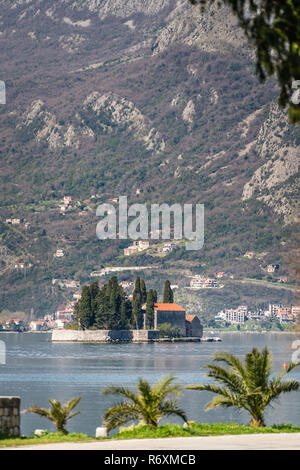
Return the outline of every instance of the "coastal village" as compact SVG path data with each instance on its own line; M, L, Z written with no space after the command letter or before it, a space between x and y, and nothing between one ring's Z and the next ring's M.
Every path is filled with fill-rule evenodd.
M295 324L298 316L300 315L300 305L285 306L281 305L270 304L268 309L264 311L250 311L247 306L239 306L236 308L228 308L216 314L215 320L224 326L244 324L249 320L254 320L258 322L265 320L276 319L281 324ZM65 329L67 325L72 323L74 319L74 306L76 302L81 296L80 292L74 292L74 299L52 314L46 315L40 319L27 322L18 318L8 319L2 326L2 330L13 331L47 331L55 329ZM161 308L165 312L169 312L168 321L172 326L179 326L176 318L170 314L180 311L184 313L187 324L187 333L182 336L198 336L201 331L201 326L200 321L197 315L188 315L183 308L176 304L165 305L159 302L156 306L157 311L161 314ZM132 283L123 282L123 285ZM194 334L192 331L191 326L194 330Z
M49 313L42 318L27 321L17 318L8 319L5 323L1 325L2 330L13 331L47 331L57 329L65 329L74 322L74 308L76 304L81 298L81 285L80 281L72 279L52 279L52 285L57 286L61 289L65 290L69 299L64 305L62 305L54 312ZM292 325L296 323L297 319L300 315L300 305L269 304L268 309L251 310L247 305L241 305L234 308L229 306L228 308L216 313L215 318L216 325L221 328L229 327L232 325L243 325L250 320L254 321L258 324L266 320L275 320L281 325ZM203 329L198 316L189 314L184 308L175 303L161 303L157 302L155 305L155 329L159 324L167 322L173 327L179 327L181 336L185 337L202 336ZM205 277L198 275L193 276L188 284L185 288L193 290L206 289L219 289L223 287L219 280L226 274L218 271L215 278ZM91 277L100 277L128 270L144 270L148 267L108 267L97 272L91 273ZM134 286L134 282L130 280L122 280L118 283L124 290L128 299L132 301ZM103 287L104 281L96 281L99 288ZM172 290L178 289L178 285L169 285Z

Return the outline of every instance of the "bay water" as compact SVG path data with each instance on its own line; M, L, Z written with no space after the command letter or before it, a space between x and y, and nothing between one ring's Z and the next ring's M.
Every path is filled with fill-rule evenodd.
M291 362L293 351L293 343L300 337L293 334L277 333L258 334L254 333L221 333L222 342L212 343L93 344L71 343L51 343L51 333L0 333L0 340L6 343L6 364L0 365L0 396L21 396L21 409L25 409L33 404L49 408L48 399L53 398L65 402L74 397L83 397L78 408L83 413L70 421L67 427L69 431L86 433L94 436L96 427L101 426L104 411L120 398L102 395L102 389L110 385L116 385L134 388L139 378L144 378L153 383L167 374L175 376L180 384L185 385L197 383L203 383L207 381L205 365L212 362L214 353L218 351L228 351L242 358L255 347L260 348L269 346L273 356L273 372L283 371L283 364ZM210 393L185 390L179 402L190 420L209 423L218 422L230 422L249 423L250 419L248 414L237 410L220 408L206 412L204 410L205 405L212 397ZM290 423L300 426L300 391L283 395L277 403L266 414L266 424ZM45 419L33 414L22 414L21 423L21 432L25 435L31 435L35 428L53 430L53 425ZM293 370L289 376L300 381L300 367ZM168 422L181 422L180 419L169 417Z

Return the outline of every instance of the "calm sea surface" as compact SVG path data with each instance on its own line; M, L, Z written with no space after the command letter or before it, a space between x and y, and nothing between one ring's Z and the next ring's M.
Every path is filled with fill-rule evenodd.
M284 363L290 362L293 351L292 344L299 336L284 334L222 334L222 343L156 344L85 344L50 343L50 334L30 333L0 333L0 340L5 341L7 352L7 365L0 365L0 395L16 395L21 397L21 408L24 409L34 404L48 408L48 398L55 398L64 402L72 398L81 396L82 400L78 408L83 414L74 418L68 425L69 431L84 432L93 435L97 426L101 425L103 413L115 401L115 397L103 396L100 390L109 385L120 385L134 388L138 378L146 378L152 383L166 374L173 374L182 385L206 381L204 365L210 362L215 351L229 351L242 357L254 347L260 348L267 345L273 353L273 365L274 371L282 369ZM219 409L205 412L204 407L211 395L206 392L185 391L180 403L191 420L206 422L237 421L241 423L249 423L249 415L231 410ZM267 424L278 423L290 423L300 426L300 392L293 392L282 397L276 406L267 413ZM29 436L35 428L54 429L48 421L33 414L24 414L22 418L22 433ZM300 367L291 372L290 376L300 381Z

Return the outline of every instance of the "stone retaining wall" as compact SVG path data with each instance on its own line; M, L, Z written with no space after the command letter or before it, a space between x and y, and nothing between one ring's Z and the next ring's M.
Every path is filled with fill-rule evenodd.
M159 339L159 330L87 330L83 331L71 330L53 330L52 335L52 341L71 342L93 342L106 343L114 341L135 342L150 342Z
M20 436L20 397L12 397L0 396L0 433L9 434L16 436Z

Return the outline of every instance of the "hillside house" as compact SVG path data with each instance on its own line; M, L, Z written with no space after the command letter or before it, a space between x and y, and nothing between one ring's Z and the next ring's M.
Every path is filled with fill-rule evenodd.
M127 256L128 256L135 253L143 251L149 248L150 244L151 243L147 240L141 240L137 241L134 241L132 245L127 248L124 249L124 255Z
M216 277L219 278L223 278L225 274L225 272L218 272L217 274L216 272Z
M31 321L29 325L29 329L32 331L40 331L47 326L47 323L43 321Z
M248 306L238 306L237 310L240 312L245 314L246 317L248 314Z
M271 264L267 266L267 272L270 273L274 273L279 270L280 266L278 264L274 265L276 264Z
M276 318L278 318L280 320L282 318L287 318L287 316L292 315L291 308L289 307L282 307L281 309L277 311Z
M58 319L54 321L54 324L57 329L64 329L67 324L71 322L70 321L66 319Z
M89 276L93 278L95 277L99 277L103 275L102 271L94 271L90 273Z
M291 307L291 312L295 317L298 316L299 316L300 319L300 305L295 305Z
M197 276L198 277L194 277L190 282L190 287L193 289L212 288L216 288L219 286L218 285L217 281L213 278L204 278Z
M295 323L295 319L293 315L290 313L287 314L283 312L281 313L280 311L278 318L280 323Z
M215 320L218 321L225 321L226 319L226 315L225 311L222 311L218 312L215 316Z
M268 315L268 316L273 317L274 317L278 316L279 312L283 307L281 304L269 304Z
M186 336L189 337L202 337L203 333L203 328L197 315L186 315Z
M190 287L194 289L198 289L203 288L204 284L203 278L198 277L194 277L190 282Z
M248 251L243 255L249 259L253 259L255 256L255 252L249 251Z
M81 293L79 290L77 293L76 291L73 295L73 299L77 301L81 299Z
M265 316L265 312L260 310L259 311L253 312L248 312L247 314L247 318L251 320L262 320Z
M70 196L64 196L63 202L64 204L64 206L68 207L72 205L72 197Z
M130 281L122 281L119 283L122 288L125 289L130 288L134 286L134 283Z
M64 286L67 288L74 289L78 289L76 288L80 287L80 281L72 280L65 280L64 282Z
M124 254L125 256L129 256L138 252L138 247L134 245L133 245L131 246L130 246L124 249Z
M225 318L226 322L231 323L238 323L240 324L245 322L246 320L246 318L244 310L232 309L226 309L225 312Z
M138 243L138 250L141 251L142 251L149 248L150 244L149 240L139 240Z
M158 326L164 323L169 323L173 326L180 328L180 336L186 336L186 314L185 309L178 305L174 303L154 303L154 329L158 329Z
M15 263L14 268L17 269L24 269L25 267L25 263L23 262L17 262L19 263Z
M59 320L60 319L65 319L69 321L73 321L74 316L73 313L75 302L76 301L69 301L68 304L62 307L55 312L55 319Z
M205 279L205 288L217 288L218 286L218 285L217 281L213 278L209 278Z
M57 249L56 254L55 252L54 257L61 258L59 257L64 257L64 251L61 249Z
M64 309L62 310L57 310L55 314L56 320L64 320L64 319L70 322L73 321L74 317L73 313L73 309Z
M163 247L163 252L171 252L176 246L177 245L173 242L166 242Z
M21 220L17 218L13 218L11 222L13 226L14 225L19 225L21 222Z

